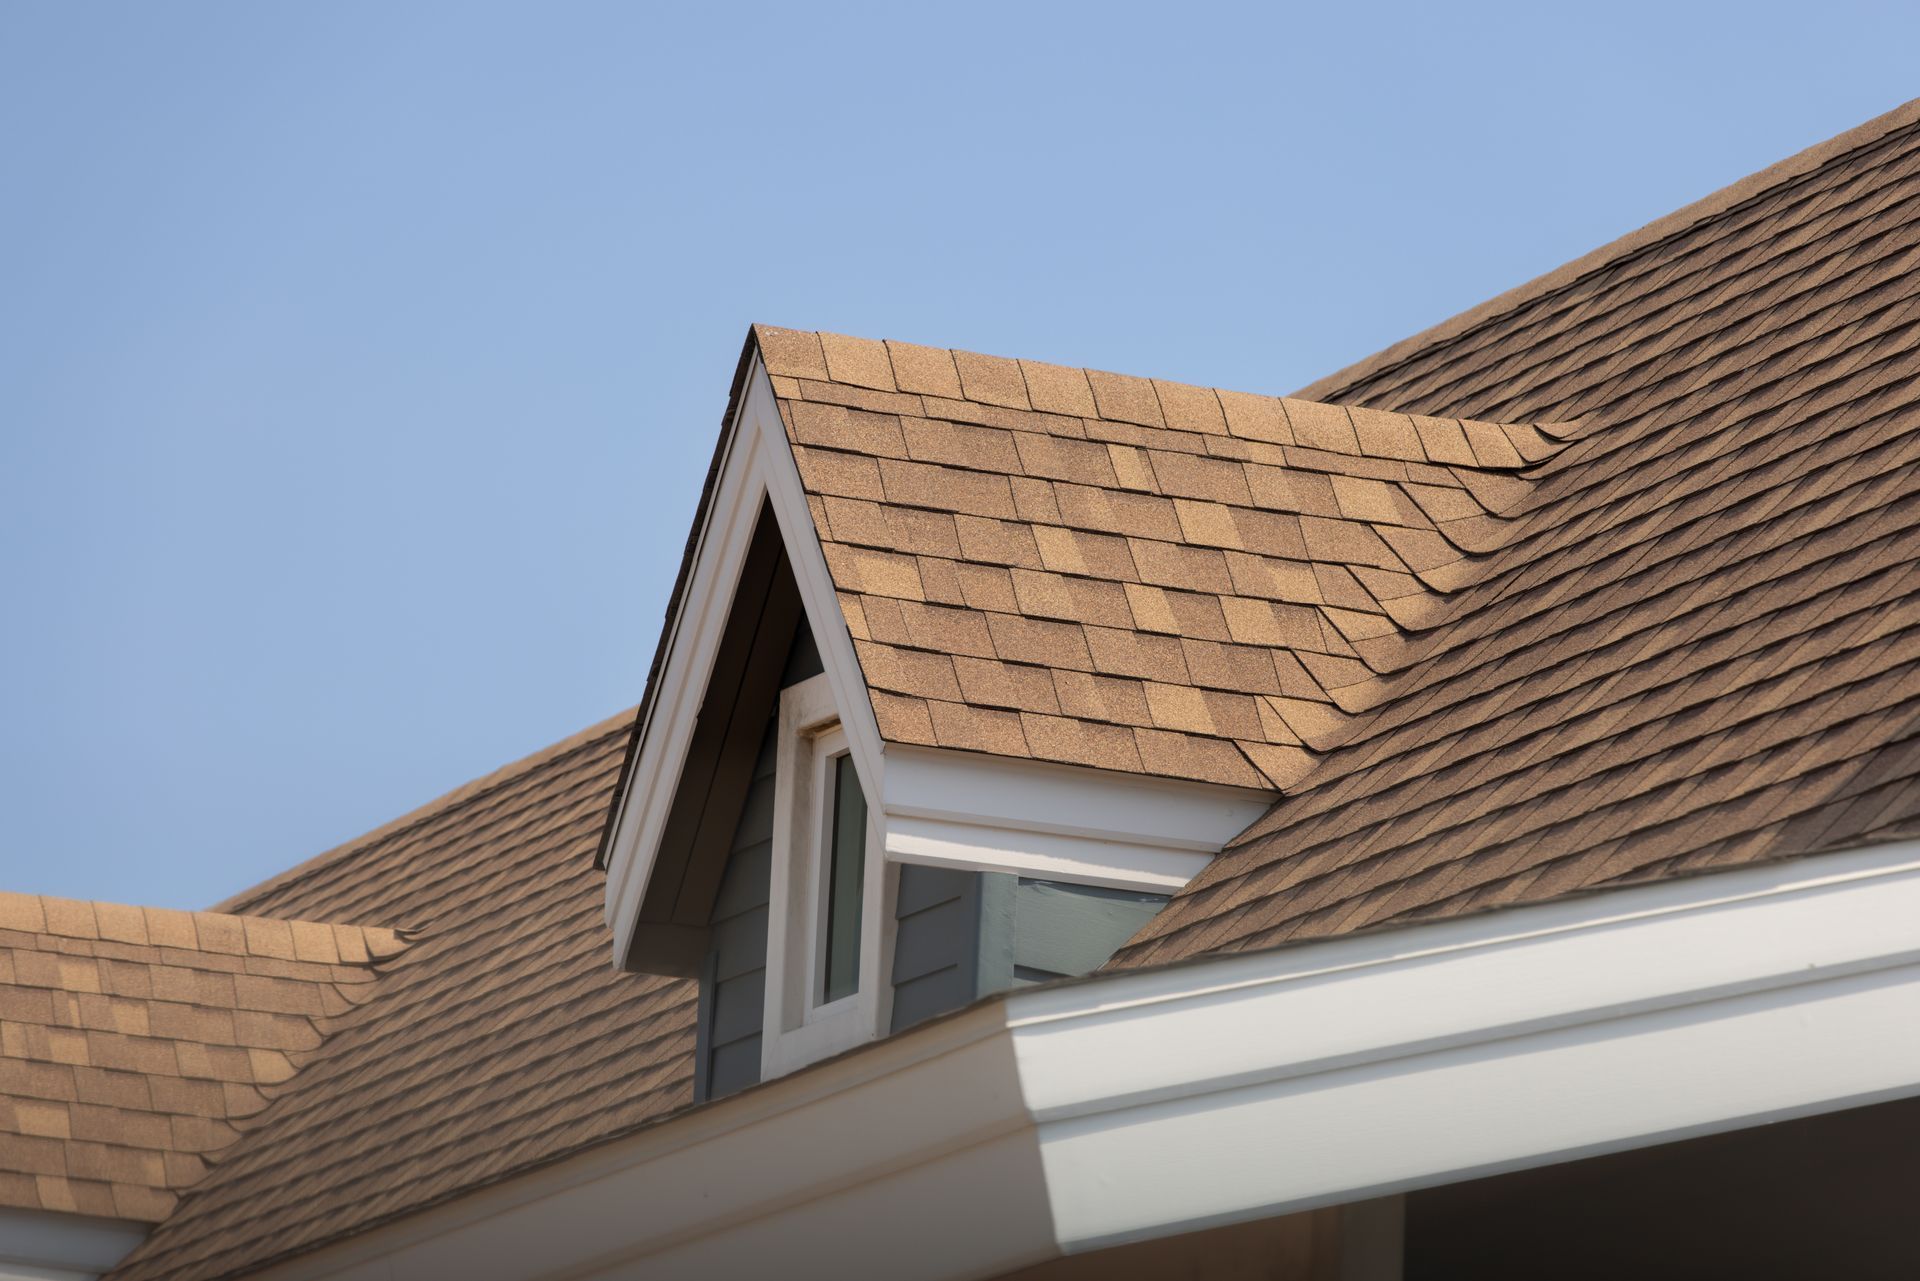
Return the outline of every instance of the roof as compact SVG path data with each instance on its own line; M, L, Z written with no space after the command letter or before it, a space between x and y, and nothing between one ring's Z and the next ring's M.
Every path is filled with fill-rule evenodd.
M1273 944L1910 835L1920 814L1920 243L1920 139L1911 105L1815 166L1784 165L1781 180L1536 292L1315 390L1360 404L1491 417L1582 418L1589 432L1541 467L1507 515L1512 531L1456 603L1454 621L1383 659L1391 669L1379 707L1119 956L1122 965Z
M1442 464L1486 514L1447 543L1463 557L1463 576L1421 570L1417 613L1367 586L1378 565L1326 557L1370 592L1377 609L1313 605L1322 645L1332 632L1354 655L1276 643L1313 676L1309 651L1365 667L1353 685L1316 683L1326 722L1300 734L1305 772L1266 777L1288 794L1121 956L1135 964L1270 945L1595 886L1810 851L1913 831L1917 798L1913 597L1920 292L1920 103L1313 391L1312 400L1500 424L1580 422L1524 466ZM118 1274L131 1277L225 1277L312 1249L673 1115L691 1101L694 985L607 966L602 877L591 864L632 724L631 714L608 721L253 890L225 906L250 915L404 925L420 932L309 1063ZM923 349L884 346L892 391L878 382L873 345L823 343L808 395L793 359L771 355L794 435L813 430L793 410L856 424L855 412L1004 432L1021 472L1003 469L1008 494L1099 492L1111 506L1128 451L1182 431L1182 389L1086 376L1086 400L1034 403L1035 383L1055 376L1043 366L950 355L956 389ZM1157 632L1138 623L1124 577L991 555L871 545L837 521L816 482L815 522L860 567L841 585L864 664L896 651L1045 674L1059 703L1062 680L1110 676L1139 683L1153 673L1098 673L911 631L909 604L1092 628L1123 629L1022 601L1013 575L1097 602L1125 600L1133 631L1163 651L1209 638L1175 614L1176 629ZM1200 461L1383 481L1440 525L1407 487L1422 481L1344 470L1382 461L1228 431L1199 434ZM887 589L892 560L871 585L861 550L974 567L1034 616ZM938 743L943 720L1005 733L1017 720L1028 752L1030 715L1072 718L877 680L876 713L897 693L904 721L920 707ZM1103 439L1114 485L1031 469L1023 444L1092 456L1025 416L1070 418L1137 437ZM945 465L908 454L819 446L881 476L879 494L831 494L887 525L938 505L910 502L886 489L885 472ZM1190 761L1272 741L1085 714L1076 726L1122 726L1198 742ZM1053 523L1015 505L1010 513L944 510L979 535L1019 535ZM1387 620L1394 632L1351 638L1321 606ZM1180 543L1133 531L1118 536L1203 551L1212 565L1229 555L1181 529ZM1260 443L1278 459L1229 458L1214 449ZM855 397L918 398L919 414ZM1177 593L1201 584L1136 581Z
M1567 430L1357 409L918 346L762 327L755 330L883 740L1264 789L1284 787L1309 769L1318 749L1377 698L1379 664L1403 638L1445 616L1447 596L1474 578L1477 556L1506 537L1502 509L1526 491L1520 477L1556 453Z
M233 899L227 906L260 917L394 921L413 928L415 941L375 986L373 997L341 1022L326 1046L162 1226L113 1273L117 1277L218 1277L250 1269L427 1206L625 1131L692 1103L693 983L618 972L608 964L602 877L591 860L632 717L630 711L465 787L378 831Z
M71 1212L150 1223L167 1218L182 1190L192 1185L318 1049L331 1029L371 993L379 964L405 946L393 930L135 907L0 892L0 1206Z

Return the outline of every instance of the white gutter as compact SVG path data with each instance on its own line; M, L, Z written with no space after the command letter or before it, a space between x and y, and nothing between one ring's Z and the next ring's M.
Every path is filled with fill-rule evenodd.
M1912 842L1639 887L1392 931L1021 991L276 1268L272 1278L732 1276L773 1270L788 1278L968 1278L994 1275L1044 1258L1920 1093L1920 843Z

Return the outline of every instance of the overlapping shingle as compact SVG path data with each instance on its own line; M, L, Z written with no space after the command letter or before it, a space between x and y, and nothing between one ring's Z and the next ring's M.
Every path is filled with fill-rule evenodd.
M933 349L761 327L755 330L885 739L1268 789L1290 785L1342 731L1346 713L1368 704L1378 645L1424 625L1501 536L1500 491L1484 483L1551 458L1567 429L1413 417Z
M795 446L821 535L859 566L840 603L867 656L901 655L873 709L891 741L943 741L1134 771L1195 768L1196 742L1297 781L1269 816L1147 928L1122 964L1266 945L1611 883L1920 833L1920 680L1913 608L1920 543L1916 471L1920 147L1914 108L1445 331L1310 392L1346 409L1355 452L1333 416L1275 399L1194 391L1022 361L763 329L758 337L788 409L813 404L822 440ZM621 717L238 899L248 913L427 926L421 939L121 1273L138 1277L228 1277L359 1231L668 1116L691 1099L692 985L608 970L600 878L589 866L627 727ZM1242 513L1347 522L1371 531L1399 563L1274 555L1223 541L1288 537ZM1184 548L1216 587L1140 573L1155 544ZM1577 420L1573 442L1475 423ZM1241 463L1251 507L1224 498L1216 458ZM1261 684L1244 651L1268 655L1277 691ZM1315 527L1316 545L1350 542L1339 524ZM967 466L961 439L1004 470Z
M255 917L388 921L415 928L415 940L375 986L374 997L342 1019L317 1055L116 1276L227 1276L424 1206L664 1115L691 1102L694 984L620 972L608 965L602 878L591 858L632 717L615 718L235 899L228 907Z
M0 892L0 1204L157 1223L249 1122L316 1052L333 1026L370 994L379 965L405 946L393 930L207 913L191 913Z
M1120 955L1121 965L1253 947L1554 896L1569 891L1885 839L1920 828L1920 294L1920 145L1911 109L1863 146L1516 301L1512 306L1311 390L1326 397L1464 418L1584 419L1588 433L1534 468L1492 537L1460 536L1487 558L1447 605L1447 620L1411 641L1367 653L1383 671L1369 712L1342 727L1342 744ZM1495 437L1466 430L1476 460L1500 450ZM1430 452L1441 434L1421 427Z

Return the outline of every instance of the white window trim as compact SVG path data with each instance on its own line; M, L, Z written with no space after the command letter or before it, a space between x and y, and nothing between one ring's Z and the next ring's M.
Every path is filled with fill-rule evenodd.
M861 775L868 806L858 992L823 1006L812 999L822 977L826 837L829 811L827 760L852 751L827 676L822 673L787 688L781 694L776 743L775 815L772 841L766 983L762 1033L762 1078L770 1079L886 1034L891 1005L892 899L897 873L885 857L873 794Z

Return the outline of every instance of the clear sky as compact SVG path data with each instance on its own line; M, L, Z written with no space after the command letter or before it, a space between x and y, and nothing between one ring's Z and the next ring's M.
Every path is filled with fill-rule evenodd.
M1920 8L1906 4L943 5L478 3L0 3L0 888L175 906L202 906L637 701L746 325L756 319L1278 393L1297 387L1919 93Z

